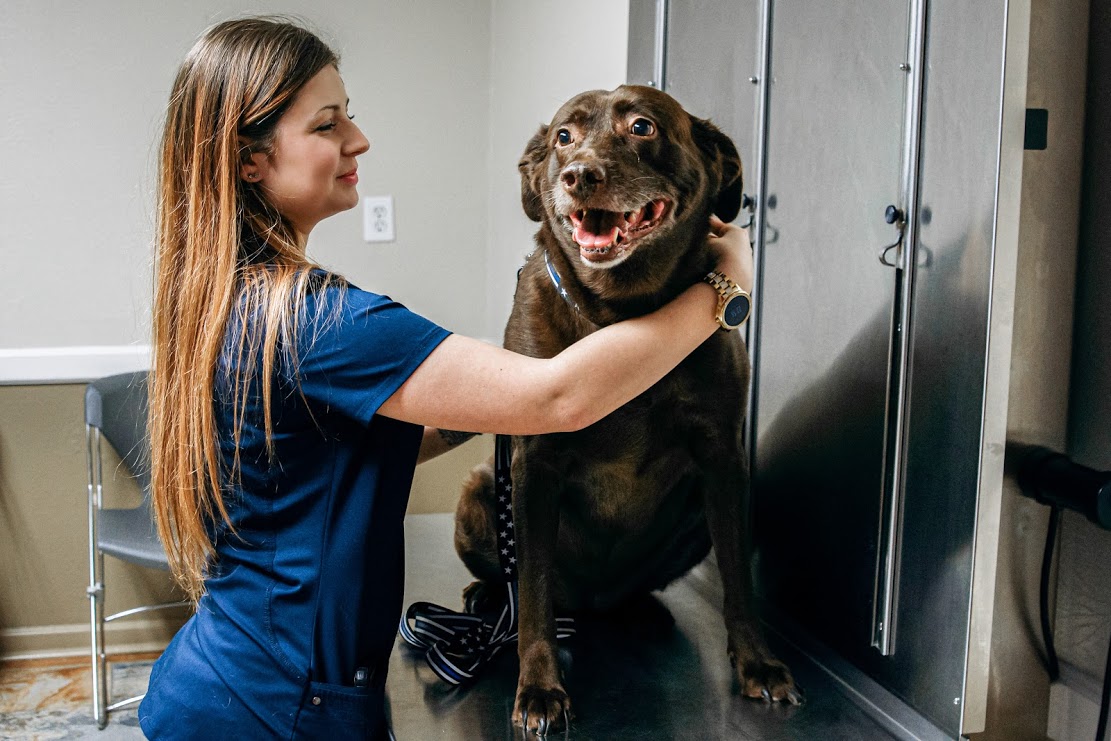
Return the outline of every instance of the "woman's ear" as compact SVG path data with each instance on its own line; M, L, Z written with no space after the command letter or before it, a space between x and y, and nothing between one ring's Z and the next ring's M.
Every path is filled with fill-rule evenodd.
M267 170L265 153L254 153L243 159L240 165L240 178L245 181L251 183L256 183L261 181L265 176Z
M257 183L264 179L268 173L268 159L266 153L261 151L252 151L246 141L240 136L239 143L239 158L240 162L239 175L242 180L251 183Z

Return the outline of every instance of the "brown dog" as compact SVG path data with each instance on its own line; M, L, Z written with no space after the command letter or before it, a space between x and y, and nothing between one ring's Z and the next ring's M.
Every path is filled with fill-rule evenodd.
M729 655L746 696L798 702L791 672L768 652L751 607L750 569L746 544L748 468L741 437L750 367L739 333L718 332L651 389L599 422L580 432L514 438L512 470L519 576L519 653L521 667L513 720L541 734L560 725L569 706L557 661L554 612L612 609L635 597L666 586L700 562L714 545L722 580ZM728 222L740 212L742 165L732 141L709 122L691 116L669 95L649 87L623 86L613 91L590 91L571 99L529 142L519 166L524 211L540 224L537 246L521 271L504 346L532 357L550 357L601 326L653 311L699 280L716 264L705 243L711 211ZM486 464L476 469L464 490L456 515L456 549L478 581L464 593L470 610L482 602L485 587L501 583L493 530L495 504L492 469ZM582 383L607 383L605 378L584 378Z

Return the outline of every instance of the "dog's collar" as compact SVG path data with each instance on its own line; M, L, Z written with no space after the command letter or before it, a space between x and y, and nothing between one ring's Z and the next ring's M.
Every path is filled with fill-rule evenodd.
M554 286L559 294L568 304L572 308L577 312L582 313L578 306L571 298L566 289L562 285L561 277L550 259L549 252L545 249L544 254L545 265L549 276Z

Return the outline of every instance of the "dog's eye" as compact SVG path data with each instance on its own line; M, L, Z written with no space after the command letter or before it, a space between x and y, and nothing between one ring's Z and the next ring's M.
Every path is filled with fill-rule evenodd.
M636 136L645 137L652 136L655 132L655 128L652 122L645 118L637 118L632 123L630 127L630 132Z
M572 139L571 133L566 129L560 129L557 133L557 142L561 145L566 145L571 143Z

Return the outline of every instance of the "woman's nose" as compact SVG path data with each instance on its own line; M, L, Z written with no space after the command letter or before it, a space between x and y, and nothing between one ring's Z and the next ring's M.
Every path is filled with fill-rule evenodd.
M352 123L353 131L353 135L348 139L347 152L350 156L358 156L368 151L370 147L369 141L358 126Z

